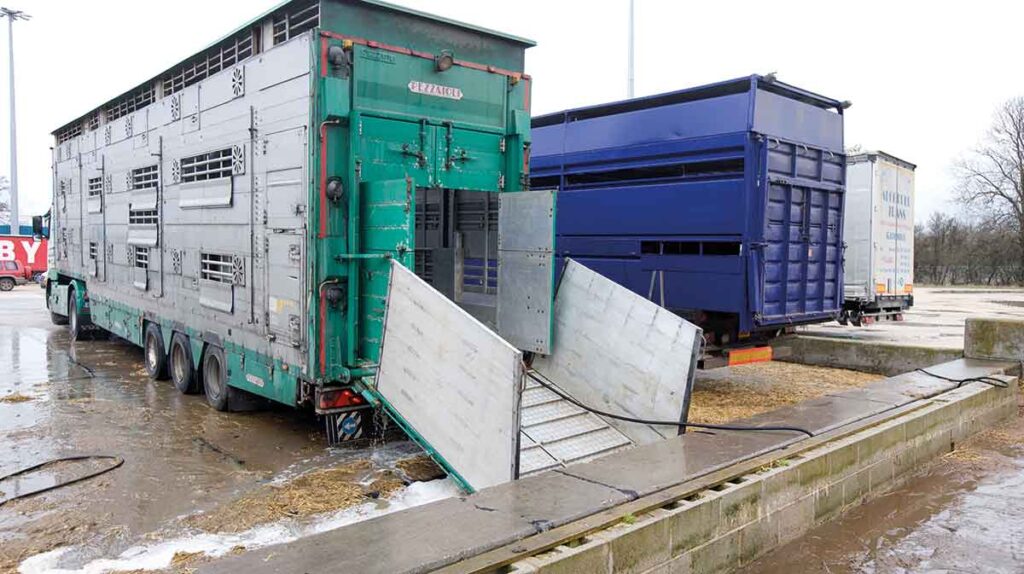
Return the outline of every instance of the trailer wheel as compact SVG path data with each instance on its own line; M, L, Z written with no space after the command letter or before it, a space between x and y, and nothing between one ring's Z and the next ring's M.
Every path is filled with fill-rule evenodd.
M171 379L175 387L184 394L196 394L200 388L197 374L194 367L191 345L187 336L180 333L174 333L171 341L169 361L169 370Z
M4 292L13 290L15 286L15 280L9 277L0 277L0 291L4 291Z
M861 311L856 311L850 314L850 321L854 326L858 327L862 327L862 321L863 317Z
M841 325L846 327L849 323L849 317L848 312L844 310L838 316L836 320Z
M70 296L68 306L68 317L70 336L72 341L77 341L82 337L83 333L82 318L79 311L77 300L73 291L69 291Z
M148 323L144 335L144 362L147 373L150 378L154 380L164 380L168 379L167 357L161 331L158 325L154 323Z
M227 383L227 373L226 362L223 350L210 344L204 352L202 363L202 374L203 386L208 403L218 411L228 411L230 396L234 393Z

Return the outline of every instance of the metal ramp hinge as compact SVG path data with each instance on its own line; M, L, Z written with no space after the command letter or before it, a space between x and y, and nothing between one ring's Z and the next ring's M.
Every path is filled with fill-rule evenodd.
M505 188L505 178L504 174L500 174L498 180L498 187L499 191L503 191Z
M499 141L499 151L502 153L506 152L506 138L502 137Z

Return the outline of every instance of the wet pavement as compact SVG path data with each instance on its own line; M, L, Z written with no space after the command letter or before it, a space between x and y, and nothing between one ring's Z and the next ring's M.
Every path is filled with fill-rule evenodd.
M220 413L208 407L202 395L184 396L167 381L150 381L144 373L141 349L119 339L70 342L66 328L51 325L40 288L28 285L0 295L0 445L0 476L58 457L86 454L109 455L125 459L122 467L96 478L0 506L0 572L13 571L28 555L77 544L61 563L64 567L80 565L97 558L116 555L140 543L188 534L180 519L198 511L207 511L232 502L239 495L271 481L281 481L310 469L327 467L358 459L371 459L371 468L388 466L419 451L406 441L342 449L328 449L313 416L283 408L255 413ZM19 479L0 481L0 500L97 469L111 461L87 461L57 464Z
M917 287L915 291L915 305L904 314L904 322L885 321L862 327L842 326L835 322L799 328L799 334L828 337L924 346L938 348L963 349L964 319L971 317L1014 319L1024 319L1024 289L1017 288L945 287Z
M1024 572L1024 418L1019 416L1014 420L977 436L941 459L929 465L889 494L854 509L841 519L818 528L747 567L741 573L789 574L793 572L902 574L923 572L1006 573Z

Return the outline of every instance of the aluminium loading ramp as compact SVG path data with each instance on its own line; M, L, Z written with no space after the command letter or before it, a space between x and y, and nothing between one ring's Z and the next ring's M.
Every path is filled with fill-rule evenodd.
M469 492L678 434L678 428L606 420L569 402L531 379L535 376L593 408L644 419L685 421L700 341L700 329L570 259L563 274L554 303L555 334L551 354L534 357L533 372L528 373L522 352L396 261L392 261L379 368L371 397L448 472L454 481Z

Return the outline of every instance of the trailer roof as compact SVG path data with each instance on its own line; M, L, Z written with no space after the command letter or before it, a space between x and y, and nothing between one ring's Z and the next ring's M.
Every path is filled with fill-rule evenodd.
M286 13L296 4L305 4L310 0L284 0L272 8L247 21L230 32L152 77L68 122L51 132L51 136L84 122L88 117L123 98L127 98L153 84L163 77L208 51L234 41L237 36L269 17ZM531 40L447 18L377 0L323 0L327 1L339 1L349 3L364 4L384 10L400 13L467 29L529 47L537 45ZM322 0L317 0L311 4L320 4Z
M538 116L532 120L533 127L541 127L570 121L611 115L673 104L746 92L758 88L782 95L824 109L835 109L841 113L848 103L823 96L776 80L772 76L752 75L686 89L596 105L570 109Z
M880 150L870 150L847 155L847 163L851 164L870 161L880 157L892 163L906 167L911 170L915 170L917 165Z

